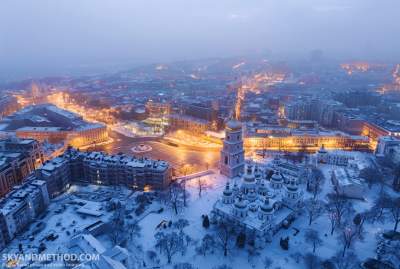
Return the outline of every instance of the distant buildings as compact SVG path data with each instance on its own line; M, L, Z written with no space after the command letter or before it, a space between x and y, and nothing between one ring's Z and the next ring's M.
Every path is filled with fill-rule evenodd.
M198 118L190 116L179 114L172 114L170 115L169 116L169 128L172 130L185 130L191 132L189 133L198 134L204 134L206 131L211 129L211 122Z
M36 176L40 179L46 181L50 197L54 197L67 190L71 183L76 182L105 185L121 185L138 190L161 190L165 188L169 185L171 178L171 168L167 162L147 159L140 159L122 154L114 155L110 155L100 152L81 152L74 149L69 149L62 155L52 160L46 162L43 166L36 170Z
M169 127L171 131L182 129L190 132L196 134L203 134L207 131L211 130L215 131L220 129L221 125L221 121L218 117L218 103L213 101L213 102L202 103L190 102L192 103L184 102L179 104L177 108L169 116Z
M75 147L89 146L98 143L104 142L108 140L108 135L106 126L98 123L91 123L84 121L82 117L69 111L61 109L51 104L40 104L42 105L29 106L3 119L0 123L0 133L12 133L21 138L28 138L35 139L39 141L47 141L51 143L57 143L64 142Z
M220 166L220 173L230 178L234 177L239 176L243 173L245 164L243 145L243 134L242 125L239 121L231 120L227 122L225 130L225 138L223 142L223 147L221 151Z
M0 199L0 250L18 234L22 231L36 218L46 209L49 203L49 198L45 181L37 180L33 177L30 177L24 184L14 187L13 191L8 194L5 198Z
M335 111L340 107L340 103L330 100L331 101L325 100L323 101L319 99L306 98L292 101L285 104L284 111L285 117L289 120L311 120L317 122L321 125L331 127L335 125Z
M145 109L146 107L146 111L149 117L154 117L159 118L170 114L171 111L171 107L170 103L166 102L157 102L150 100L146 103Z
M0 95L0 120L1 120L5 117L13 113L19 109L20 107L18 103L16 98L12 96L4 96Z
M6 139L0 140L0 197L4 196L16 185L21 184L28 175L43 163L44 159L43 149L37 141L30 139L24 139L10 138Z
M326 149L358 150L369 150L369 137L350 135L338 132L308 132L299 130L295 132L282 132L276 135L265 133L261 133L261 129L257 131L260 133L252 134L248 133L244 140L244 146L250 148L261 149L294 151L303 150L316 151L324 145Z

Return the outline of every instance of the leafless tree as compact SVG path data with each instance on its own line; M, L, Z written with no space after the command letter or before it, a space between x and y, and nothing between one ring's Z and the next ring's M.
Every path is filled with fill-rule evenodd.
M231 242L234 234L232 227L227 223L226 222L222 222L218 224L217 231L217 241L221 248L222 248L224 255L225 256L227 256L230 245Z
M297 252L293 253L289 256L298 264L300 263L302 257L303 257L301 253L300 252Z
M391 199L389 195L385 192L381 192L377 199L374 202L374 204L369 213L370 217L371 216L370 220L373 222L375 221L379 221L383 222L384 221L386 216L385 213L385 208L386 210L389 206L390 208Z
M173 226L179 230L179 232L182 232L185 227L189 226L189 221L187 219L183 219L182 218L178 219L175 223L174 221Z
M347 249L349 249L352 244L358 237L358 232L356 228L354 226L350 225L346 225L346 226L342 228L341 235L341 240L343 244L342 257L344 257Z
M183 201L183 206L186 207L187 205L187 198L186 183L186 179L185 179L181 181L180 185Z
M319 236L319 234L316 230L310 229L308 229L305 234L305 238L307 243L311 244L313 248L313 253L315 253L317 247L322 245L323 242Z
M204 179L201 176L200 179L199 177L197 181L198 189L198 196L200 197L202 196L202 192L205 187L206 184L204 183L206 183Z
M118 244L125 239L126 234L124 230L125 222L125 213L124 215L125 209L121 207L115 210L109 223L110 229L109 235L111 240L114 244Z
M319 269L321 266L321 262L319 258L315 255L311 253L307 253L304 257L304 262L307 268L310 269Z
M314 220L323 214L325 209L322 201L314 199L309 199L305 201L305 207L304 207L307 214L308 215L309 225L311 225Z
M152 262L156 262L157 260L157 254L156 252L152 250L148 250L147 252L146 250L146 255L148 259Z
M175 183L170 186L169 191L168 201L171 206L176 214L178 214L178 211L181 206L182 206L183 194L182 190L179 184L178 184Z
M340 226L342 224L343 218L346 214L351 212L351 205L349 201L339 193L339 192L335 187L335 191L334 193L329 195L329 202L327 206L330 213L334 213L334 214L336 218L336 224Z
M158 232L155 236L156 240L156 248L158 248L160 253L165 255L167 259L168 264L170 264L172 260L172 257L179 252L185 247L183 240L183 239L179 234L175 232L167 233L162 232Z
M209 234L206 234L203 238L200 244L196 249L197 253L202 254L200 255L206 256L207 253L213 253L215 247L216 241L215 243L214 237Z
M373 167L366 167L360 171L360 177L364 179L367 183L369 188L370 188L375 184L379 184L382 186L383 186L383 182L382 173L377 168Z
M127 231L129 235L129 239L132 240L133 238L140 237L140 233L141 229L137 222L138 221L134 221L130 220L132 221L126 221L124 226L126 231Z
M314 168L313 168L311 172L311 179L309 183L308 181L307 188L312 194L314 200L316 200L318 195L321 191L322 189L322 185L324 181L324 176L320 169Z
M337 269L356 269L360 268L359 266L360 262L358 258L355 254L354 252L346 252L345 256L343 258L342 253L341 254L340 252L330 259L336 266Z
M398 225L400 222L400 197L396 197L398 198L392 198L391 201L389 209L390 214L394 222L394 226L393 231L396 232L398 227Z
M328 211L328 214L327 214L330 221L331 226L330 233L332 235L333 235L335 228L337 225L337 216L334 210L332 210Z
M268 269L272 266L273 262L268 256L265 256L263 260L264 268L264 269Z

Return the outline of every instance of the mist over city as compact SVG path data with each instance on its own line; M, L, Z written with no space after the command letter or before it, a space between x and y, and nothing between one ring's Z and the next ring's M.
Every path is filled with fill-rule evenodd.
M351 0L251 0L202 0L2 0L0 4L0 268L133 269L400 269L400 54L399 1Z
M324 1L310 0L298 1L294 0L274 1L257 0L253 1L226 0L218 1L172 0L168 1L92 0L81 1L60 0L56 1L46 0L31 1L17 0L6 0L1 2L0 15L0 50L2 79L8 79L54 75L87 73L117 70L146 63L168 62L181 60L250 55L261 55L288 60L305 59L311 50L322 50L326 59L368 59L394 61L400 57L398 49L400 42L398 26L395 19L400 8L400 3L395 0L378 1L372 0L328 0Z

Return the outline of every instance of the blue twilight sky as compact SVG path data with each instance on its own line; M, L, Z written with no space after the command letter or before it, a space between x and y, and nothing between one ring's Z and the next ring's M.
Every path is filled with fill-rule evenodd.
M12 78L21 76L61 74L72 71L76 73L137 64L219 56L231 56L263 53L269 51L272 55L305 56L313 49L322 49L325 55L332 57L345 57L357 59L370 58L396 61L400 61L400 29L398 17L400 13L400 0L394 0L137 0L0 0L0 78Z

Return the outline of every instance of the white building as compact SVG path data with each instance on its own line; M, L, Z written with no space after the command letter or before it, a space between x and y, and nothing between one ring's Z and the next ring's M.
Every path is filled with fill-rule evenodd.
M283 177L286 183L291 180L296 180L299 184L304 183L307 176L307 172L304 164L297 164L286 161L283 160L276 156L272 162L268 164L267 165L267 169L273 170L274 171L278 171Z
M331 175L331 182L336 189L338 190L339 194L349 198L360 199L364 199L364 195L366 191L365 186L354 170L350 170L345 168L337 169L332 170Z
M349 165L349 161L354 159L352 156L341 151L326 151L323 145L318 151L316 155L316 162L319 163L332 165L341 166L347 166Z
M67 247L69 253L78 254L90 254L94 256L99 257L91 260L86 261L72 268L76 269L125 269L129 268L129 261L128 261L130 253L126 249L121 247L117 245L110 249L106 249L104 245L91 234L78 234L71 239Z
M227 122L225 130L225 138L223 143L223 147L221 151L220 166L220 173L230 178L234 177L239 176L243 173L245 164L243 145L243 138L242 125L239 121L231 120Z
M386 157L390 158L393 162L398 163L400 162L400 140L391 136L384 136L380 137L375 151L375 155L378 157Z
M273 235L284 225L289 223L294 220L299 210L302 206L302 197L303 193L302 188L296 180L291 180L286 184L281 174L277 171L273 174L270 180L266 179L264 171L261 171L257 166L247 165L245 174L239 179L233 179L227 184L222 196L214 205L211 215L211 221L216 222L226 222L234 225L236 232L245 232L247 242L254 242L256 247L263 247L266 242L270 242Z

